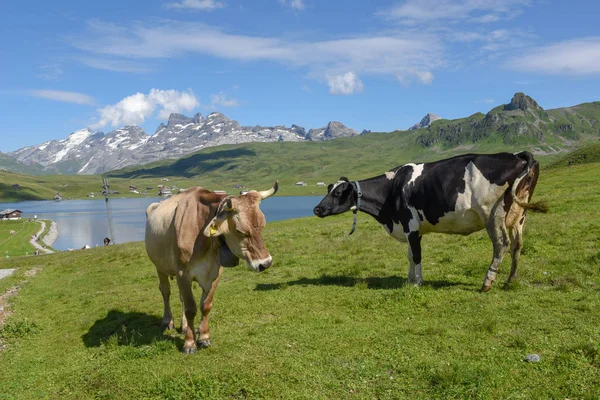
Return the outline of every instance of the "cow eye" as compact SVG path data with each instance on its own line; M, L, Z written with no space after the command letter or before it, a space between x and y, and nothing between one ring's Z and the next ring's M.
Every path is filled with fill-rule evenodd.
M250 237L251 235L248 233L242 231L236 228L236 232L241 235L246 237Z

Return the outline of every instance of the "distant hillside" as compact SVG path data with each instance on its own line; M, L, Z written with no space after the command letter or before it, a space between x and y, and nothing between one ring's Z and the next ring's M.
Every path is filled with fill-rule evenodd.
M0 171L0 202L12 202L14 201L52 199L56 192L46 185L37 183L35 177L4 171Z
M7 171L18 172L31 175L38 175L49 174L50 172L46 171L43 166L38 164L34 163L30 165L25 164L10 156L1 152L0 153L0 171Z
M594 163L600 163L600 144L592 144L594 145L589 145L572 152L557 160L548 166L550 168L560 168L575 165Z
M600 102L585 103L576 106L549 110L545 110L534 100L523 93L516 93L510 103L496 107L486 114L477 113L469 117L455 120L436 120L428 128L420 130L416 140L419 145L432 149L447 149L461 147L466 150L477 144L493 147L503 146L527 146L536 154L550 154L574 147L578 143L600 138Z

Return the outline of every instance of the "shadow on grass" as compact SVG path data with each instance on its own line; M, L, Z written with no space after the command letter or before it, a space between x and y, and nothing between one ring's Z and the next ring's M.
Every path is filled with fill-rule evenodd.
M318 278L303 278L296 280L287 282L267 284L260 284L256 285L255 290L262 291L276 290L291 286L302 285L331 286L336 286L351 287L360 284L366 284L367 289L396 289L408 284L407 278L396 276L359 278L340 275L333 276L329 275L323 275ZM435 288L439 288L455 286L459 286L463 283L443 281L424 281L423 286Z
M164 334L161 325L162 319L156 316L138 312L125 312L113 309L109 311L105 317L96 321L89 330L88 332L81 336L86 347L97 347L109 341L115 341L120 346L137 346L150 344L157 340L167 340L173 342L179 347L183 347L183 339L176 337L172 337Z

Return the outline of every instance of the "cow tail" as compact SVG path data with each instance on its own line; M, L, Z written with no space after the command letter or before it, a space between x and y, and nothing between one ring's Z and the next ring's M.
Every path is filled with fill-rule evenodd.
M517 154L517 156L527 162L527 166L518 176L513 183L511 191L511 195L514 202L526 210L530 210L534 212L548 213L549 208L546 202L542 200L534 203L530 203L531 198L539 176L539 165L538 163L529 152L522 152ZM522 184L527 186L529 195L527 201L523 201L517 197L517 188L525 178L525 182Z

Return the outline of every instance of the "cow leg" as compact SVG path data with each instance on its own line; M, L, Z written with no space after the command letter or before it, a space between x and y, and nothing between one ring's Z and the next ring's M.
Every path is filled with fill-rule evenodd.
M188 327L188 322L185 313L185 306L183 296L181 292L180 293L180 301L182 309L181 327L181 331L184 332L186 331Z
M164 304L164 309L162 323L161 325L163 330L170 329L174 328L173 316L171 311L170 302L170 283L167 274L158 271L159 285L159 289L162 295Z
M200 323L198 327L198 339L197 346L203 348L210 346L209 319L209 314L212 308L212 304L213 296L222 274L223 268L219 266L216 276L211 277L207 280L206 284L202 285L202 295L200 303L200 308L202 315Z
M496 276L503 258L508 248L510 241L506 226L504 222L504 216L496 218L493 215L489 220L486 228L493 245L493 258L488 270L481 289L484 293L490 290L493 283L496 279Z
M409 246L408 255L410 267L409 265L408 281L417 285L422 285L423 283L422 273L421 266L421 237L418 232L414 231L407 234L407 238Z
M523 230L525 215L523 215L520 221L519 221L510 229L511 241L511 255L512 261L510 274L507 280L507 284L511 282L515 278L517 274L517 269L523 243Z
M191 281L189 277L185 276L181 276L177 275L177 280L184 309L185 317L187 321L187 325L183 331L185 335L185 339L183 349L184 354L188 354L195 353L197 349L195 339L195 333L193 327L195 318L197 311L197 306L193 296Z

